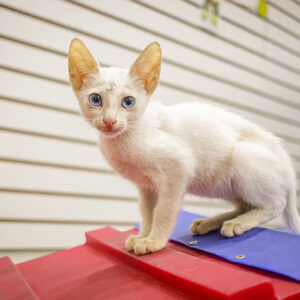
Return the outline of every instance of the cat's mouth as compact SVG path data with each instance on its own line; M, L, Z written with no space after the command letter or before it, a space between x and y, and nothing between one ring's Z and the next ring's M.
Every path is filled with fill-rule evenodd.
M103 135L112 137L115 136L116 136L121 133L123 128L121 127L102 126L96 126L96 127Z

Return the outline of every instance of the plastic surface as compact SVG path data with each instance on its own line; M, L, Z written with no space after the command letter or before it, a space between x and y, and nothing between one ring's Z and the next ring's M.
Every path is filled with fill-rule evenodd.
M8 257L0 258L0 299L3 300L13 299L28 300L37 300L38 298L33 291L24 278L17 269L16 267Z
M124 246L125 240L130 233L134 233L138 231L122 232L108 227L100 230L91 231L86 234L87 240L86 244L67 250L61 251L23 263L14 266L7 258L0 259L0 299L52 299L50 300L65 299L79 300L86 299L203 299L207 300L222 299L246 300L251 299L300 299L300 284L288 279L255 269L231 263L203 252L194 250L173 242L168 243L168 247L154 254L142 256L136 256L132 253L127 252ZM12 279L9 290L9 297L2 297L7 294L7 282ZM20 293L24 293L27 297L20 298Z

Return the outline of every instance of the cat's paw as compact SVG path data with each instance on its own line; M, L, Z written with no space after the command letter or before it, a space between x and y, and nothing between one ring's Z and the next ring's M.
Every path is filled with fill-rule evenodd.
M226 237L231 237L238 236L242 234L247 230L239 221L229 220L230 221L225 221L221 229L221 234Z
M144 238L140 238L135 241L135 244L133 249L136 255L141 255L158 251L165 247L167 243L167 240L155 239Z
M203 235L211 231L218 229L216 226L215 222L213 222L209 219L195 219L189 228L191 232L195 235Z
M128 251L130 251L134 250L134 248L136 241L140 238L142 238L138 235L131 235L126 239L125 246Z

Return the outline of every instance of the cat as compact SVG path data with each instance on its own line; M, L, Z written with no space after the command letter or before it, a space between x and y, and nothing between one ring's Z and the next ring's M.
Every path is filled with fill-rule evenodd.
M288 224L293 232L300 234L300 219L297 213L296 200L296 177L289 157L276 136L237 115L207 103L184 103L167 106L160 103L149 103L150 97L158 85L161 66L161 46L156 42L149 44L138 57L129 69L101 67L81 40L75 38L71 43L69 53L69 78L74 92L78 99L83 116L100 132L100 148L107 161L118 173L135 183L139 191L142 220L141 228L138 235L130 235L126 241L126 248L138 255L157 251L165 247L176 222L184 194L189 193L207 197L222 198L235 204L236 210L206 219L196 219L190 227L191 233L202 235L221 228L221 234L226 237L238 236L258 225L284 212Z

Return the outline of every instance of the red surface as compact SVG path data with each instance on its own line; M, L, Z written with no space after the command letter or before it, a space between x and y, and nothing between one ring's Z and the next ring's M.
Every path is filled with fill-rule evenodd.
M17 270L7 258L0 259L0 299L35 299L34 293L37 298L54 300L59 299L69 300L86 299L187 299L232 299L237 300L258 299L300 299L300 284L294 281L265 272L231 263L210 255L170 242L167 248L151 255L137 256L126 251L123 244L130 232L120 232L108 227L100 230L91 231L86 234L87 240L86 244L67 250L58 252L17 265ZM11 295L6 298L2 295ZM20 297L23 293L26 297Z
M8 257L0 258L0 300L9 299L32 300L36 300L38 299L28 284L12 262Z

